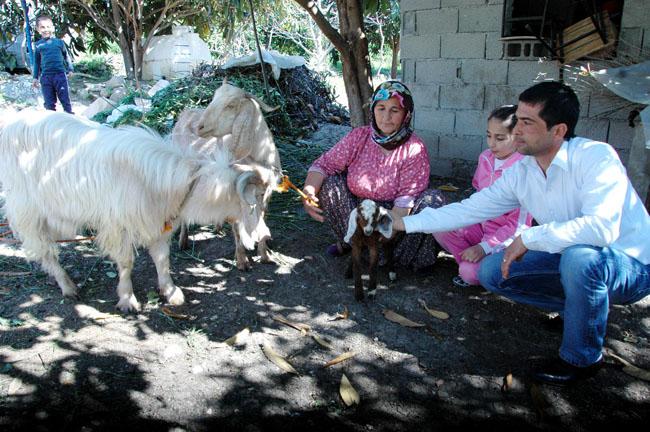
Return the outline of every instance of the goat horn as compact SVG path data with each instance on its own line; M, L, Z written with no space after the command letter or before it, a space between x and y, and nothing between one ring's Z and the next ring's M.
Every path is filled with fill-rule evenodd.
M246 202L253 208L256 204L254 197L251 202L246 196L245 191L247 185L251 182L251 177L255 176L255 172L250 171L242 173L238 177L236 183L236 190L239 197Z

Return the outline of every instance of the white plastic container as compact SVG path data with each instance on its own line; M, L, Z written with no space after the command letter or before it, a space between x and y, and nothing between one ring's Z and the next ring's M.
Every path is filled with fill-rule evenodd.
M168 80L188 75L194 67L202 62L211 63L212 59L208 46L190 26L175 26L172 30L172 35L157 36L153 38L144 56L142 76L143 80L158 80L164 77Z

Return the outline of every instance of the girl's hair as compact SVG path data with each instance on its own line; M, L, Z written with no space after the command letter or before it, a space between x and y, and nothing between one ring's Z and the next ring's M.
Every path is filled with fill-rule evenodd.
M488 117L488 121L494 118L503 122L503 126L505 126L511 133L517 121L515 114L518 105L504 105L493 110Z

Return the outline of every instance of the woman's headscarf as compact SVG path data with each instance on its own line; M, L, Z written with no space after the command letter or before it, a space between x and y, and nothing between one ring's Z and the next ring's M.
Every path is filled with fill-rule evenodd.
M411 123L414 105L411 92L404 84L396 80L388 80L379 85L373 93L370 109L371 126L373 131L372 138L374 142L388 150L392 150L398 147L408 139L412 133ZM407 111L401 126L395 132L388 136L384 136L378 126L374 117L374 110L375 106L378 102L390 99L391 97L395 97L399 100L401 107Z

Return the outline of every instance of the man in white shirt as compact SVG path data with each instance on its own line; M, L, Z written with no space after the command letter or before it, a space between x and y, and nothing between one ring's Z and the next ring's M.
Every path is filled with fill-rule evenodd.
M571 88L559 82L542 82L526 90L520 95L514 132L517 151L528 156L508 169L494 184L463 201L402 218L394 214L394 229L410 232L445 232L498 216L518 207L528 210L538 225L521 232L505 250L483 258L479 272L479 280L486 289L517 301L562 314L564 319L562 344L557 358L548 359L532 374L537 381L564 384L595 375L602 362L602 350L607 324L609 304L627 304L635 302L650 294L650 216L633 188L618 155L609 144L573 136L579 113L579 101Z

